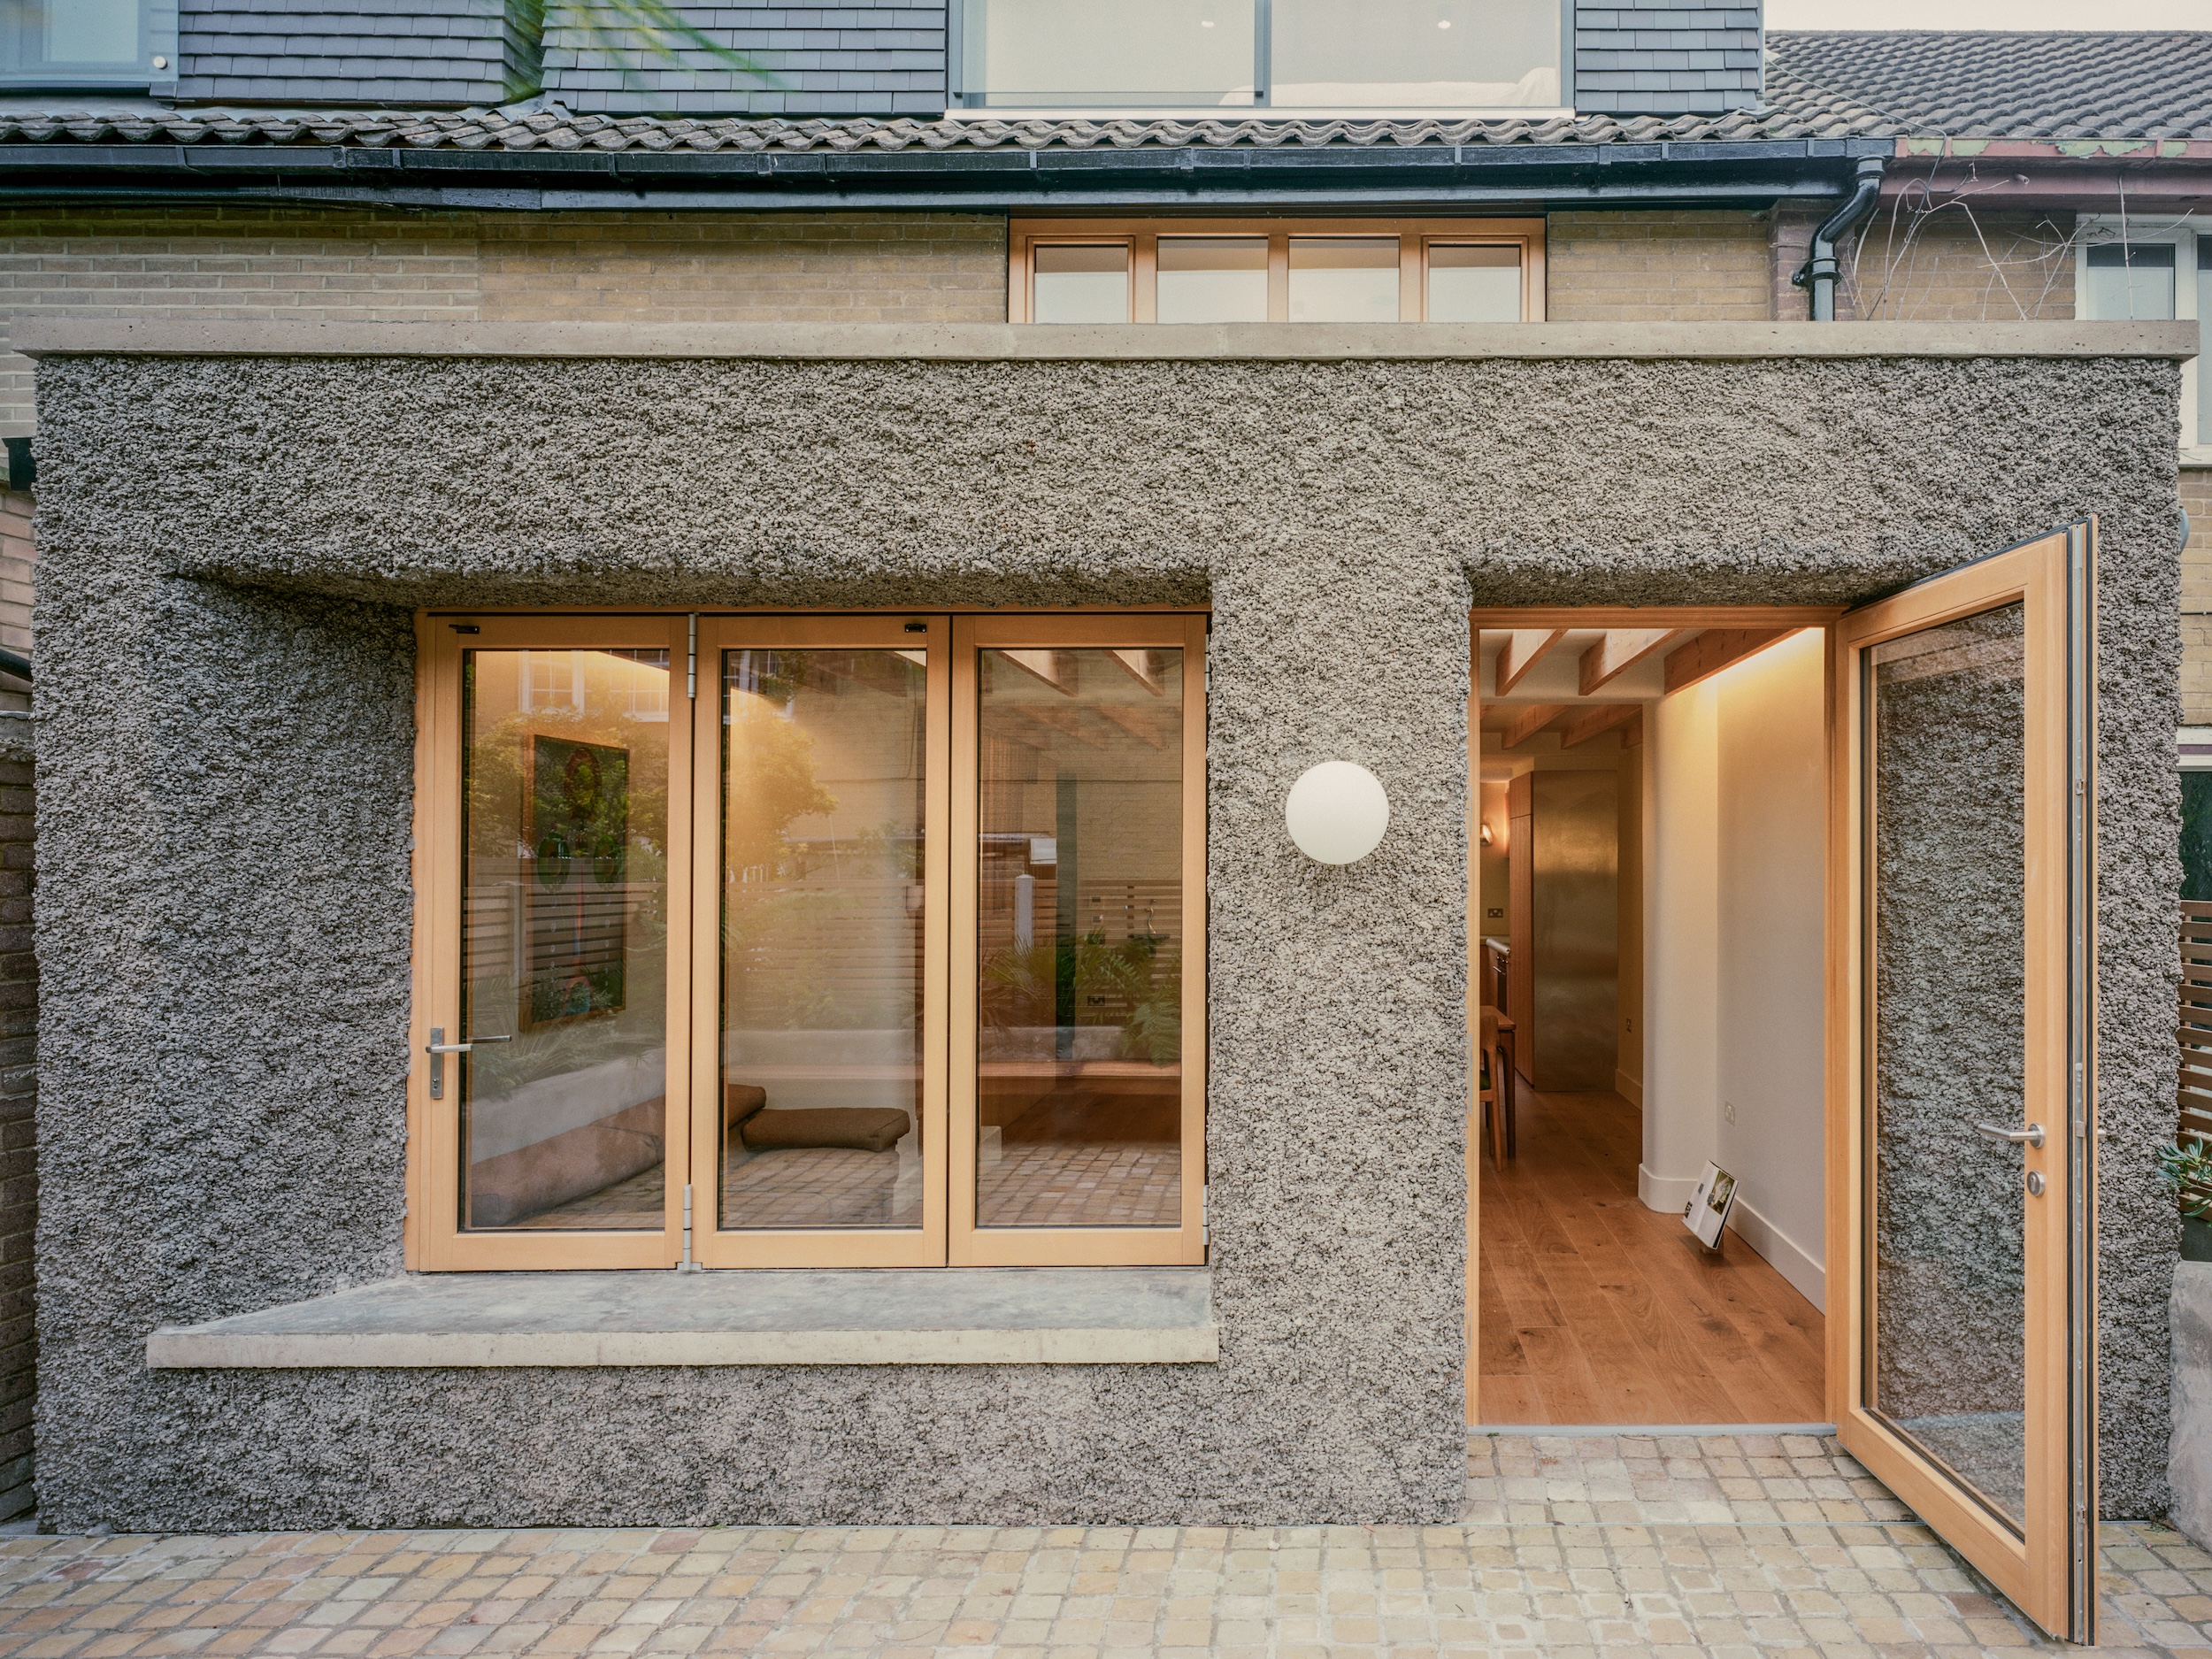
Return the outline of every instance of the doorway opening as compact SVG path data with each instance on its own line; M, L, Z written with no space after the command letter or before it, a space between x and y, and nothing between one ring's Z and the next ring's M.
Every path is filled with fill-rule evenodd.
M1479 808L1471 819L1470 1028L1479 1059L1470 1133L1470 1422L1487 1427L1582 1425L1810 1425L1830 1421L1826 1384L1826 1048L1827 614L1801 612L1627 613L1477 613L1472 638Z

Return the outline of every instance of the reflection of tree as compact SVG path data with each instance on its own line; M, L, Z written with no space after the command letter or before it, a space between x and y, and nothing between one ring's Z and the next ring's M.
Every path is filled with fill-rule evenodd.
M1053 1025L1056 987L1064 977L1072 977L1079 1010L1089 1011L1091 997L1103 998L1105 1011L1124 1010L1118 1018L1099 1018L1095 1024L1120 1025L1122 1056L1166 1065L1180 1059L1181 953L1154 934L1136 934L1110 946L1102 933L1090 933L1071 942L1001 949L985 959L979 978L983 1025L993 1030Z
M746 1029L904 1029L915 1024L916 957L919 918L908 909L909 888L919 876L919 840L888 825L830 846L833 872L819 883L809 880L807 868L824 855L818 847L782 845L774 858L785 879L732 882L722 926L730 1023Z
M731 695L726 803L726 869L735 873L764 867L780 874L786 862L787 828L798 818L834 812L837 801L820 786L816 773L813 736L764 695L735 693Z

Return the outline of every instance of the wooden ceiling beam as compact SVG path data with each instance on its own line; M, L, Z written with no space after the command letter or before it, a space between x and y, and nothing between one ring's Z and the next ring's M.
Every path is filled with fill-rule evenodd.
M1608 629L1599 641L1586 649L1580 659L1579 695L1590 696L1633 665L1683 637L1684 629Z
M1600 705L1581 710L1561 731L1560 746L1563 749L1571 748L1609 731L1640 726L1643 705L1632 702ZM1623 745L1631 747L1641 733L1623 729Z
M1509 750L1516 748L1543 729L1565 710L1563 705L1534 704L1515 712L1501 733L1501 748Z
M1794 630L1785 628L1759 629L1709 629L1667 654L1663 665L1665 691L1670 694L1686 688L1780 640Z
M1494 695L1501 698L1508 695L1535 664L1566 637L1568 630L1560 628L1548 630L1508 630L1503 632L1503 641L1496 662Z

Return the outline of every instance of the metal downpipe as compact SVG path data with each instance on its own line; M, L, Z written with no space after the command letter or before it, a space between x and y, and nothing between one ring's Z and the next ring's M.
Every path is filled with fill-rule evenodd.
M1851 196L1814 232L1809 261L1792 276L1793 285L1810 288L1812 321L1835 321L1834 289L1840 274L1835 253L1837 242L1871 211L1878 196L1886 164L1881 158L1870 157L1859 160L1856 168L1857 183Z

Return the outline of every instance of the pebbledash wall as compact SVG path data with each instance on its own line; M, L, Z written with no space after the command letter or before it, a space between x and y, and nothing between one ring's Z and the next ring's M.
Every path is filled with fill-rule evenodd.
M2167 1307L2176 1225L2149 1156L2170 1129L2177 565L2173 325L1767 325L1517 328L918 329L42 325L32 336L40 405L40 1509L61 1530L763 1521L1445 1521L1462 1502L1467 607L1471 603L1855 602L2094 512L2102 525L2100 822L2103 1502L2108 1515L2165 1512ZM148 1333L399 1274L408 1008L413 608L423 604L870 606L1210 603L1210 1215L1217 1364L1060 1367L150 1371ZM1375 855L1344 870L1306 862L1282 829L1284 793L1307 765L1340 757L1367 764L1392 792L1393 826Z

